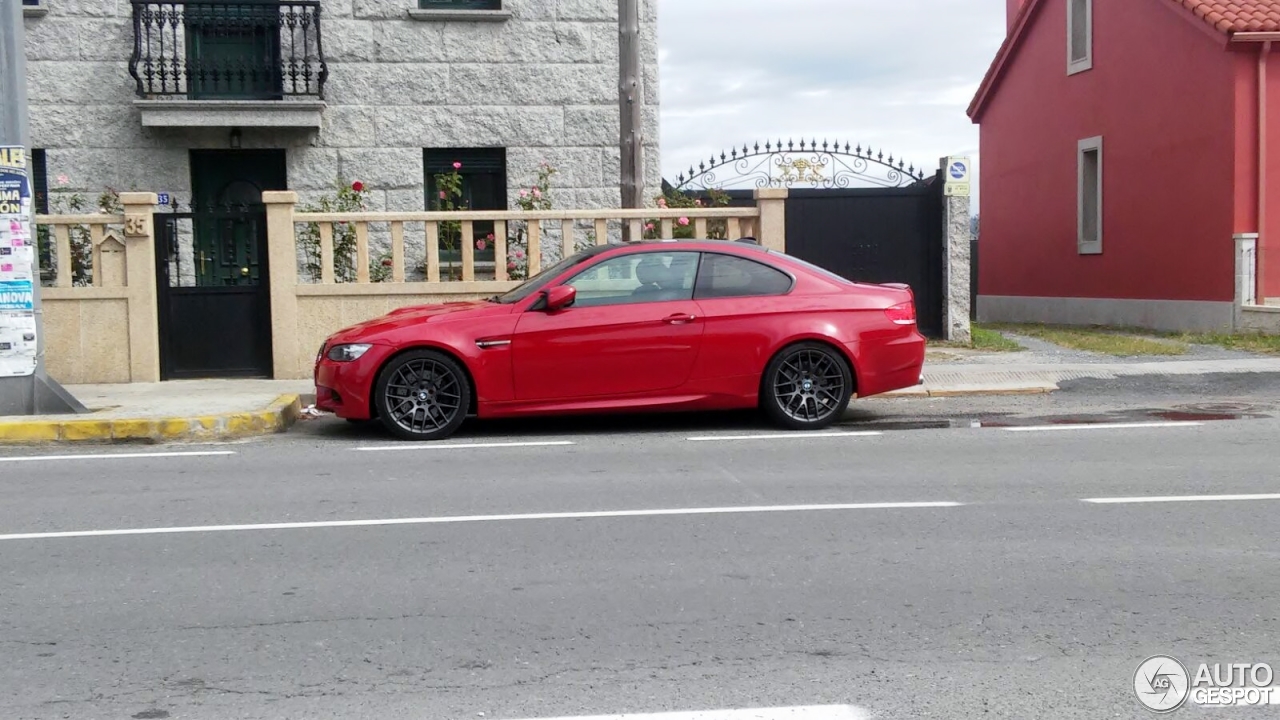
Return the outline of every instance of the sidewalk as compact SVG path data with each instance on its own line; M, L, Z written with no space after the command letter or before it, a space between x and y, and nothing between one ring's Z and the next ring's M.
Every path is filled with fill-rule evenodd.
M91 411L88 415L0 417L0 443L103 443L124 442L151 443L220 441L285 432L303 415L303 409L312 402L313 388L309 380L203 380L142 384L67 386ZM1013 355L961 355L957 361L933 361L926 364L924 385L877 397L949 397L1040 394L1056 391L1062 381L1087 378L1107 379L1141 375L1191 375L1233 373L1280 373L1280 358L1258 357L1223 359L1092 362L1013 362ZM1021 356L1030 360L1044 360L1036 355Z
M147 443L219 441L284 432L296 421L313 388L308 381L230 380L201 380L157 383L94 385L70 385L66 388L92 412L87 414L20 417L0 416L0 443L82 442L97 443L124 442Z
M1237 373L1280 373L1280 358L1260 357L1214 360L1167 360L1070 363L1066 362L1012 363L1008 354L992 361L927 363L925 369L925 385L887 394L881 397L953 397L971 395L1019 395L1055 392L1061 382L1078 379L1114 379L1127 376L1232 374Z

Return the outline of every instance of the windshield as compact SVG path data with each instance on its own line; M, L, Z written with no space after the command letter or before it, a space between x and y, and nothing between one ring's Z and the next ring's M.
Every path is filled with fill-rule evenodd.
M557 276L569 268L588 259L604 248L600 245L596 247L577 253L543 270L520 285L504 294L489 299L493 302L503 304L510 304L518 302L528 297L541 289Z

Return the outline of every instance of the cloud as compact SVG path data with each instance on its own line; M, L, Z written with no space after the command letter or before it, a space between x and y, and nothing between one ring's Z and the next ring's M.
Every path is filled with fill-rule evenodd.
M933 170L942 156L968 154L978 163L978 132L964 112L1005 35L1005 4L993 0L658 0L661 78L662 158L664 175L670 179L726 149L771 140L827 139L873 147Z

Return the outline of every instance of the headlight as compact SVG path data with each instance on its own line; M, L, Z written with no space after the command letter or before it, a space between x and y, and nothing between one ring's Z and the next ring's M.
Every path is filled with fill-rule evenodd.
M350 362L358 359L373 346L370 344L346 344L344 345L338 345L329 350L327 357L331 360L338 362Z

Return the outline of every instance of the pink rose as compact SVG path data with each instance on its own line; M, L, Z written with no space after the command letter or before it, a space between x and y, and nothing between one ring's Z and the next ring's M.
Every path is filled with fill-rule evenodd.
M481 239L476 241L476 248L481 251L485 250L487 245L485 239Z
M462 164L459 162L455 162L453 165L453 169L458 170L462 168Z
M528 192L527 191L522 189L519 193L519 197L524 198L528 196Z
M652 231L656 228L655 227L653 223L647 223L645 226L645 230L648 231Z
M440 191L439 194L440 199L442 199L442 200L447 198L447 195L445 191Z
M516 268L516 264L514 261L510 261L507 266L509 270L515 270Z
M60 186L64 186L69 185L70 182L68 176L64 174L59 174L56 179L56 183Z
M678 224L682 226L686 226L689 225L689 219L686 217L682 217L678 219Z
M663 198L659 198L657 202L657 203L660 208L667 208L667 201Z
M537 199L541 198L542 194L540 190L537 188L532 189L532 194L535 199Z
M515 257L518 259L524 259L525 255L524 251L520 249L516 249L514 252Z

